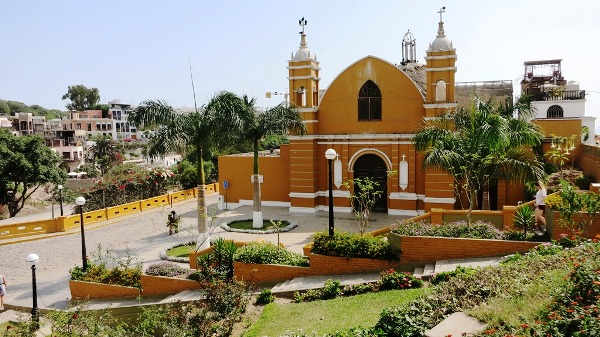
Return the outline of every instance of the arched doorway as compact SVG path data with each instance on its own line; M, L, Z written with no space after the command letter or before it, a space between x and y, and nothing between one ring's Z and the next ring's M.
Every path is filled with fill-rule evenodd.
M387 213L387 169L383 160L375 154L365 154L356 160L354 167L354 178L361 178L370 177L379 184L379 186L383 191L373 210L375 212L382 212Z

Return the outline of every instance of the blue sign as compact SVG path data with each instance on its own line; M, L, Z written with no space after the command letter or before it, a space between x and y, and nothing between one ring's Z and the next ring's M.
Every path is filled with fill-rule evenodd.
M229 186L228 180L224 180L223 183L224 188L227 189Z

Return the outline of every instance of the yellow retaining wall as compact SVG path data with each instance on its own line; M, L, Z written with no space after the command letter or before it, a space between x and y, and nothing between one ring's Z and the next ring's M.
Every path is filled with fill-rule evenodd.
M194 188L152 198L93 211L83 213L85 225L103 221L125 215L139 212L147 208L151 208L169 205L173 203L197 197L197 188ZM64 231L80 227L80 214L74 214L72 215L50 219L19 223L12 224L0 225L0 240L5 239L21 237L58 232L64 232ZM206 185L207 194L219 192L218 183Z

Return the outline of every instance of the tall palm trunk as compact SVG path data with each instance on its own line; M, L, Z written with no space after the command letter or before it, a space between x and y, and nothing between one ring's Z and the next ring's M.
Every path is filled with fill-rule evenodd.
M258 150L259 148L258 140L255 140L253 145L254 153L253 178L253 228L263 228L263 216L261 206L261 196L260 183Z
M206 183L205 178L203 154L201 147L197 145L198 161L197 159L198 169L198 187L197 206L198 228L197 250L205 249L210 247L208 227L208 217L206 201L206 190L205 185Z

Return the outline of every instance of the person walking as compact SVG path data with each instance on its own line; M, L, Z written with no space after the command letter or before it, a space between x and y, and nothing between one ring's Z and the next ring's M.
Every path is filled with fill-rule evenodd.
M3 307L4 301L4 297L6 294L6 280L4 276L0 274L0 310L4 310L4 305Z
M545 208L545 198L547 194L545 187L540 181L536 182L536 187L537 191L535 195L535 211L536 225L538 221L543 224L537 226L539 230L544 234L546 230L546 220L544 216Z

